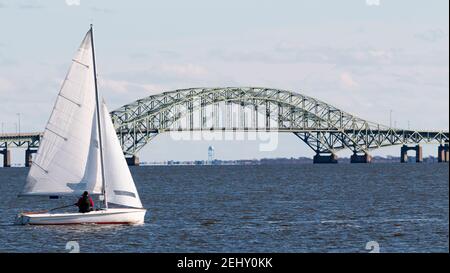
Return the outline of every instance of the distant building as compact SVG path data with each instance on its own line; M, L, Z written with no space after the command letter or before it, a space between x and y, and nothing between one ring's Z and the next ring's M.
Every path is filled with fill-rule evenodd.
M214 160L214 148L213 146L209 146L208 151L208 164L212 164Z
M194 161L194 165L204 165L204 161L199 160L195 160L197 161Z
M211 145L208 149L208 160L182 161L178 161L172 160L161 162L148 162L142 165L167 165L171 166L188 165L254 165L276 165L299 164L313 164L313 159L308 157L288 158L272 158L252 159L230 160L220 160L214 159L214 149ZM390 156L385 157L379 156L374 156L372 159L372 163L400 163L400 157ZM438 161L436 157L430 156L422 158L424 163L437 163ZM344 157L339 159L339 164L350 164L350 158ZM415 157L411 155L408 159L408 163L415 163Z

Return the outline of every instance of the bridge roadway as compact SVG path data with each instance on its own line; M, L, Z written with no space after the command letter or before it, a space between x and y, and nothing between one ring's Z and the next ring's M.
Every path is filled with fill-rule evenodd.
M43 133L24 133L16 134L12 133L6 134L0 134L0 154L3 155L3 167L11 167L11 148L25 148L25 166L28 167L32 165L32 154L37 152ZM237 128L230 129L226 128L214 129L215 128L205 129L196 128L188 131L197 132L211 131L234 132L240 131L247 132L265 132L302 133L302 131L297 129L285 129L277 130L253 128L245 128L241 130ZM408 160L407 153L410 149L416 151L416 161L420 163L423 160L422 155L422 149L421 145L410 146L407 141L402 143L401 152L401 162L405 164ZM439 162L449 162L449 143L445 143L438 146L438 153L437 157ZM407 131L401 135L412 134L422 135L426 143L432 142L440 132L423 132ZM314 163L337 163L337 157L332 154L328 156L323 155L319 157L315 157ZM370 163L371 159L370 155L365 154L363 155L353 155L351 159L351 163ZM126 158L129 165L139 165L139 158L134 155ZM184 132L187 130L171 129L167 129L163 130L154 130L153 133L157 134L173 132ZM388 134L388 131L381 131L378 133ZM125 133L118 130L118 136ZM404 141L409 138L403 137Z

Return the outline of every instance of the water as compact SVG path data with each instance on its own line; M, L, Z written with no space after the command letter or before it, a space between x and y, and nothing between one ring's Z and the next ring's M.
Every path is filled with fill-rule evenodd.
M77 241L81 252L369 252L365 248L367 241L377 241L381 252L449 252L449 164L340 164L334 165L215 166L135 167L131 169L144 205L148 210L145 224L141 226L12 226L16 214L22 210L48 208L76 201L75 199L55 200L15 197L22 189L28 170L24 168L0 168L0 189L3 194L0 204L0 252L66 252L67 241Z

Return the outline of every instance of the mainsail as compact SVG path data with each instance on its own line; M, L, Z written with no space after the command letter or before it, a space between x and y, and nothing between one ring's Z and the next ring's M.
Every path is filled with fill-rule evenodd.
M32 165L22 195L77 195L86 189L95 194L101 194L101 178L99 174L100 162L99 164L98 134L96 127L95 109L96 105L93 60L90 30L86 35L72 61L71 66L63 83L41 141L40 146Z

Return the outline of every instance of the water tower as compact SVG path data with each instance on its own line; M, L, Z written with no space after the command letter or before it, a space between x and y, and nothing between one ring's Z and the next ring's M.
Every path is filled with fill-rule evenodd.
M214 148L213 146L209 146L208 151L208 163L211 164L212 164L212 163L214 159Z

